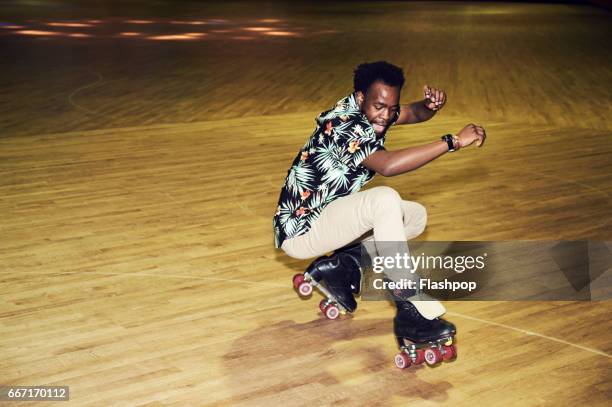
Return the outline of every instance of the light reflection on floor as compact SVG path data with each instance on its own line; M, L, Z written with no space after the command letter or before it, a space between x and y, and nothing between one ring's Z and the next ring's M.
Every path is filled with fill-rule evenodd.
M0 22L0 26L3 30L0 34L28 37L61 38L75 38L79 39L94 38L121 38L141 40L166 41L224 40L228 39L241 41L248 40L272 38L297 38L301 37L335 33L335 30L307 31L297 27L290 27L286 20L268 18L243 21L233 21L228 19L212 18L211 19L193 20L110 19L104 20L54 21L28 20L26 24L7 22ZM190 27L188 32L179 32L181 27ZM55 30L48 30L51 26Z
M80 27L78 28L85 27L90 27L94 26L90 23L77 23L57 22L49 22L51 23L46 23L46 25L54 27L72 27L70 28L76 27Z

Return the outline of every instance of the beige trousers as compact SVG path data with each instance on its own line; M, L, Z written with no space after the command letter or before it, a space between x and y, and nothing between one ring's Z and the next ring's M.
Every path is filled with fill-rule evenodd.
M282 245L282 250L291 257L299 259L307 259L319 256L347 245L358 240L374 240L378 255L394 257L396 253L409 253L407 241L421 234L426 226L427 218L426 208L416 202L404 201L394 189L384 186L380 186L339 198L327 205L305 234L285 240ZM424 317L432 319L443 314L445 310L441 303L428 297L418 297L410 300ZM396 282L401 278L410 277L403 269L402 275L392 273L387 276ZM385 242L377 246L376 242Z

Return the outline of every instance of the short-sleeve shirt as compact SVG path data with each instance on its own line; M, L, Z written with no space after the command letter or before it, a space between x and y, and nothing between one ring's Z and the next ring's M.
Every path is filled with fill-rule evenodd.
M326 205L338 198L349 195L358 191L373 178L376 173L361 164L364 159L376 151L384 150L385 134L376 135L372 126L365 115L361 112L354 93L337 102L333 109L323 112L317 118L315 131L299 151L290 168L280 193L277 210L273 220L276 248L280 248L284 240L304 234L308 231Z

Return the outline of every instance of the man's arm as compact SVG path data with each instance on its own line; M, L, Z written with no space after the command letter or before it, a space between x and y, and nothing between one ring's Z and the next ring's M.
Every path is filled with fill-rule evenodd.
M420 146L406 148L394 151L390 151L380 150L373 153L363 160L362 164L368 168L386 177L397 175L414 170L439 157L448 151L448 145L444 140L441 140ZM480 126L469 124L460 131L455 138L454 146L455 150L468 146L475 141L477 146L481 147L486 137L484 129Z
M411 147L393 151L380 150L373 153L366 158L362 163L368 168L386 177L397 175L416 169L437 158L448 151L448 146L446 142L441 140L417 147Z
M424 91L425 99L401 106L399 118L395 122L396 125L407 124L413 124L423 122L430 119L443 107L446 102L446 95L444 91L425 85L423 91Z
M412 124L423 122L428 120L432 118L436 113L436 111L431 110L426 107L426 103L430 101L427 99L423 99L425 100L418 101L405 105L401 105L400 114L399 118L395 123L395 125Z

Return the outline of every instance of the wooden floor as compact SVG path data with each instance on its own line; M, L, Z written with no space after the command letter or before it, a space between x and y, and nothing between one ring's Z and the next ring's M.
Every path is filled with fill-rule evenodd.
M111 56L117 40L96 39L92 46L107 50L98 73L107 81L107 69L115 79L113 89L76 83L88 76L77 60L93 53L67 39L48 38L49 48L36 49L38 39L4 36L0 40L30 65L18 72L16 62L0 68L16 80L6 91L15 104L0 106L0 333L0 385L70 385L70 405L401 405L608 405L611 398L611 301L573 302L447 301L448 317L458 328L459 359L434 368L422 367L401 371L393 367L392 306L382 302L360 302L357 314L333 322L322 319L315 299L300 300L290 286L290 277L309 263L293 260L272 248L271 218L288 165L313 127L313 117L349 89L353 58L324 65L295 55L316 53L298 38L275 39L276 43L253 45L253 56L239 56L219 45L194 44L130 45L127 59L149 61L143 77L132 76L133 65ZM457 31L467 36L452 47L442 43L416 53L407 41L396 58L367 44L354 58L373 59L382 56L408 65L415 82L406 89L404 100L416 98L421 81L453 90L448 107L429 123L394 128L388 135L388 149L423 143L473 121L484 125L489 135L486 146L449 155L413 173L391 178L377 177L370 185L388 185L428 207L429 223L422 240L611 240L612 148L609 51L590 53L580 47L588 43L592 51L601 48L602 22L610 16L595 8L556 5L403 3L357 6L375 21L412 16L421 25L407 25L414 36L446 36L474 21L482 22L477 31ZM315 16L328 13L315 7L300 10L262 9L252 17L293 19L305 27L322 23ZM198 46L231 67L200 84ZM271 73L264 68L281 57L275 53L260 67L243 63L280 47L291 57ZM164 76L170 62L157 58L163 52L194 64ZM62 68L50 48L81 56ZM261 78L262 92L245 96L249 82ZM274 94L276 84L295 82L280 99ZM448 23L438 30L423 23L432 17ZM246 68L245 75L221 88L228 76ZM452 48L453 64L434 52ZM49 78L42 78L46 56L51 55ZM558 43L548 36L559 33L573 41ZM222 98L205 98L205 88L215 89ZM339 31L359 25L354 14ZM440 69L426 70L433 54ZM222 8L201 17L221 18ZM532 41L520 36L536 26ZM391 23L383 38L395 38ZM341 33L330 33L337 45L343 38Z

